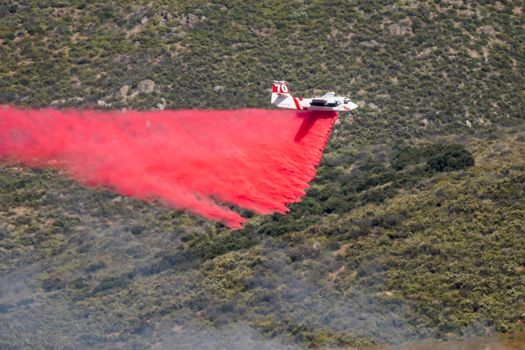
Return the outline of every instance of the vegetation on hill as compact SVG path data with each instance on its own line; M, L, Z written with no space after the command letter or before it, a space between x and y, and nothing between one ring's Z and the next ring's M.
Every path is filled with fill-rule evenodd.
M0 168L0 348L168 348L175 343L184 349L234 345L241 349L342 347L400 343L429 337L441 339L490 332L522 331L525 318L525 200L525 133L523 121L525 108L525 33L522 1L329 1L135 1L20 1L0 2L0 102L26 106L102 108L268 108L270 80L287 78L294 93L306 95L332 90L352 97L361 105L352 118L342 115L335 127L319 170L303 201L292 205L287 215L253 216L243 230L234 231L185 213L115 195L105 190L83 188L54 170L25 169L4 163Z

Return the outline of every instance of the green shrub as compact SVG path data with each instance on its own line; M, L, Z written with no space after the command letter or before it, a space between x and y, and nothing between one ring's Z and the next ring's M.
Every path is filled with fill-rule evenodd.
M98 262L91 264L86 268L86 272L95 272L104 268L107 267L106 263L102 261Z
M50 278L43 281L42 285L42 289L47 292L63 289L65 286L65 282L62 280L58 278L54 277L55 278Z
M104 279L100 282L98 286L94 288L93 293L94 294L95 294L107 291L114 288L120 288L118 289L124 288L130 284L131 280L126 274L126 276L110 277Z
M425 144L427 145L411 146L400 149L393 157L391 164L392 168L398 170L402 170L409 165L419 165L426 162L427 170L436 171L444 171L461 169L474 165L474 158L462 145L454 144L449 145L445 144Z
M461 145L451 145L446 147L440 152L434 155L428 159L427 164L428 168L432 170L440 172L445 171L456 170L470 167L474 165L475 161L471 153L467 150Z

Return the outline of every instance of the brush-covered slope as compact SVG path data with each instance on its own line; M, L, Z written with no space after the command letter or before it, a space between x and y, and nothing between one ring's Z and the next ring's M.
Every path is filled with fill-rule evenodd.
M267 1L263 2L147 1L127 5L117 1L14 1L0 4L0 102L26 106L126 108L231 108L268 106L271 79L287 79L299 96L332 90L350 96L361 105L352 118L343 115L335 127L317 177L303 202L293 205L287 216L252 217L244 230L235 232L188 214L83 187L53 171L18 168L5 164L0 168L0 348L174 348L254 348L338 347L396 343L431 337L445 338L491 331L511 332L522 329L525 317L524 222L525 135L523 129L525 70L523 1L419 1Z
M286 346L342 346L379 343L398 343L421 338L521 330L523 317L525 240L523 232L525 164L525 132L513 132L491 141L472 140L466 147L474 154L476 165L467 169L439 172L428 168L428 159L397 171L388 164L365 162L350 170L325 164L304 202L293 205L289 215L253 218L244 231L231 231L191 216L99 191L85 189L51 171L3 168L0 174L0 267L1 271L0 330L3 347L43 346L53 348L67 344L74 346L146 348L152 344L186 344L187 348L214 348L216 341L233 342L241 348L282 348Z
M159 104L168 108L231 108L268 106L271 79L287 79L294 93L308 95L333 90L367 104L355 116L359 121L349 133L360 139L394 139L441 131L467 131L466 119L480 130L490 123L515 124L523 117L524 103L523 93L525 64L523 1L518 0L501 2L449 1L399 1L388 4L378 1L273 1L255 2L233 1L136 1L129 3L114 1L27 1L13 1L0 7L0 75L0 102L26 105L91 106L110 104L114 107L154 108Z

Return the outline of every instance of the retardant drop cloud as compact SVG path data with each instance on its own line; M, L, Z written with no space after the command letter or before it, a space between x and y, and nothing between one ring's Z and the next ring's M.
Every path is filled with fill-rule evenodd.
M240 228L245 219L224 204L231 204L260 214L285 213L290 203L299 201L313 176L337 113L322 113L252 109L217 111L206 110L101 112L84 110L24 109L2 106L0 110L0 160L35 167L51 167L61 169L86 186L102 186L120 194L146 200L157 200L170 207L190 211L209 219L221 221L230 228Z

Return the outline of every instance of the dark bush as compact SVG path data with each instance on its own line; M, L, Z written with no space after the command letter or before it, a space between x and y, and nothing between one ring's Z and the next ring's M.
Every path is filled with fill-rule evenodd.
M186 269L188 265L191 265L191 262L195 260L195 256L192 252L186 251L179 251L174 254L161 256L162 257L159 263L161 270L171 269L175 269L179 271Z
M120 276L118 277L112 277L103 279L97 287L93 290L93 294L98 294L96 293L102 292L115 288L124 288L129 284L131 280L130 280L129 276Z
M137 268L136 272L141 275L146 276L157 274L169 269L176 271L184 271L192 268L196 266L199 262L198 257L192 251L179 251L173 254L166 254L164 253L158 256L160 259L153 263L146 266Z
M42 286L43 290L47 292L63 289L65 286L65 282L58 278L50 278L43 281Z
M82 289L89 285L86 283L86 279L82 278L78 278L72 281L72 286L76 289Z
M6 229L1 227L0 228L0 240L4 239L8 237L8 233Z
M256 244L257 242L253 236L247 235L240 231L235 231L223 236L217 236L212 240L205 238L200 239L192 243L191 249L195 254L197 256L205 260L212 259L217 256L219 256L231 251L235 251L248 248Z
M2 313L6 313L10 311L11 310L11 306L7 304L0 304L0 314Z
M461 169L474 165L474 157L461 145L454 144L450 145L442 144L428 144L430 145L411 146L400 149L394 156L391 163L392 169L401 170L410 165L414 165L426 163L427 170L436 171L444 171Z
M426 145L410 146L402 148L395 154L392 160L391 165L395 170L402 170L407 166L421 163L425 161L431 157L437 154L443 149L443 145L439 144Z
M138 226L133 226L130 231L134 235L138 235L142 233L143 233L143 232L145 228L142 226L136 225Z
M433 156L427 161L427 165L429 169L440 172L442 171L446 171L462 169L470 167L474 165L475 161L471 153L467 150L461 145L447 145L442 151L437 154Z
M391 186L387 186L374 190L370 191L364 195L364 198L363 198L365 202L377 203L381 203L385 201L387 199L394 197L397 193L396 189Z
M108 265L102 261L101 261L89 265L86 269L87 272L95 272L106 267Z

